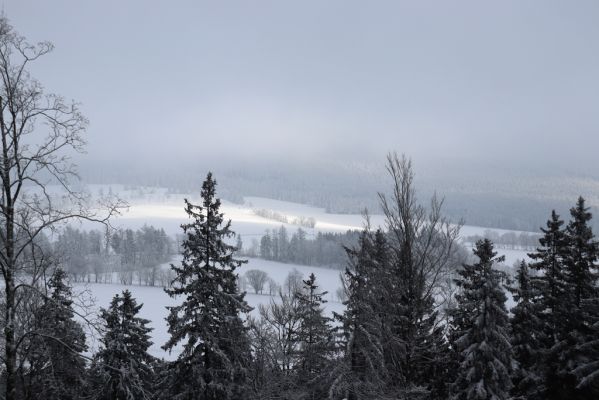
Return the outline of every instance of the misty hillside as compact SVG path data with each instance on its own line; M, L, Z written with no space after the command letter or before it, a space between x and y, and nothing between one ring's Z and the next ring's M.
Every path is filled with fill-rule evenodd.
M93 164L84 164L82 174L88 183L115 183L146 186L167 187L177 194L197 190L198 176L210 169L219 176L220 188L223 198L235 202L241 202L244 196L264 197L321 207L332 213L360 213L366 208L373 213L381 212L377 193L386 191L386 172L383 162L351 163L318 161L307 165L288 166L284 164L259 161L250 166L212 167L190 164L179 170L173 167L159 168L127 168L116 166L99 168ZM535 231L544 224L548 216L548 210L555 209L562 215L566 215L574 199L581 194L586 198L593 211L599 210L599 178L591 176L545 175L507 165L497 169L482 172L474 166L455 165L443 170L438 166L421 163L414 159L419 198L424 201L434 193L444 197L446 214L456 222L463 219L467 224L496 228Z

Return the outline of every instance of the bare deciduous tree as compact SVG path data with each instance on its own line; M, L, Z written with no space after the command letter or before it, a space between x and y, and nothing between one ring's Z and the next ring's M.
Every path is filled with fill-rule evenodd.
M54 47L46 41L33 46L16 33L5 18L0 18L0 134L1 138L0 169L1 186L0 201L0 268L4 282L5 299L3 321L4 361L6 376L6 400L16 399L16 372L18 347L21 342L17 335L28 335L19 329L17 316L19 292L27 289L36 290L45 270L49 265L37 240L46 231L70 219L77 218L106 223L111 215L117 213L122 204L104 199L95 205L90 204L89 197L73 189L72 181L77 178L75 167L70 160L69 153L82 151L85 143L82 137L88 123L77 104L65 101L62 97L52 94L45 94L42 85L29 74L28 66L51 51Z
M262 294L264 287L268 281L269 278L267 273L263 271L254 269L246 272L245 275L246 280L253 289L256 294Z
M292 296L296 293L302 289L303 281L303 274L294 267L288 274L285 279L284 286L285 291L287 296Z
M436 195L432 196L429 207L425 207L418 202L413 181L414 177L411 161L405 157L394 153L388 155L387 169L393 181L392 192L390 196L379 194L389 236L390 259L394 276L397 281L397 302L401 303L402 321L409 321L398 325L396 334L402 343L397 354L392 357L394 365L401 370L407 383L416 386L422 384L415 375L419 362L424 365L428 362L426 354L428 344L422 345L423 334L428 341L439 321L434 310L438 305L437 298L451 273L458 265L458 240L461 223L453 224L442 215L443 199L439 200Z
M433 194L428 208L418 203L413 181L414 175L411 161L403 155L401 157L394 153L387 156L387 169L393 181L393 193L389 196L379 193L381 203L391 241L391 247L396 258L396 262L402 266L401 271L406 274L405 278L418 290L418 294L415 298L425 299L435 295L441 284L445 282L447 276L459 263L456 253L460 250L457 241L462 223L453 224L442 215L443 200Z

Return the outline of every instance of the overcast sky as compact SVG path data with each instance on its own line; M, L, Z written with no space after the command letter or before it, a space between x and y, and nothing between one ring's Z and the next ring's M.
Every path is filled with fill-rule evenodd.
M203 157L207 152L221 156L225 148L250 157L324 157L356 159L379 157L389 150L405 152L418 160L434 157L487 160L525 160L532 164L559 152L560 164L571 168L597 168L599 145L599 11L598 1L386 1L161 1L61 1L5 0L2 8L17 30L32 41L51 40L57 49L37 63L33 72L50 90L80 101L90 120L88 158L111 161L127 154L136 160L151 159L166 154L182 157Z

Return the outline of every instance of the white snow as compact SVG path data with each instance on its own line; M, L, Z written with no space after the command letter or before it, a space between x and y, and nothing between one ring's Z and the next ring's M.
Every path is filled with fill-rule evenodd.
M160 348L169 338L167 330L166 318L168 314L167 306L177 305L181 300L174 299L168 296L161 287L153 287L132 285L108 284L79 284L74 285L75 292L89 290L95 299L95 310L108 307L113 296L128 288L139 303L143 303L140 313L140 317L145 318L151 321L150 326L154 329L151 334L153 343L150 349L151 355L169 360L175 358L181 349L176 349L170 354ZM322 290L330 291L327 297L326 311L330 314L334 311L339 313L343 312L343 305L337 301L335 291L340 286L339 271L335 270L322 268L280 263L255 259L250 259L248 263L244 265L238 270L241 276L246 271L252 269L261 269L282 286L287 275L295 268L307 278L310 273L314 273L317 281ZM273 300L278 301L278 297L272 297L267 294L252 294L252 288L247 288L246 300L253 309L251 314L257 316L259 304L268 304ZM98 345L96 338L90 337L88 341L93 351Z
M244 204L236 204L223 200L221 209L227 219L232 219L232 229L242 236L246 247L250 242L252 237L259 239L266 229L273 229L285 224L290 233L299 227L260 217L252 210L261 209L271 210L287 217L289 221L299 217L312 218L316 221L314 229L303 228L309 236L319 232L339 232L362 229L364 222L362 215L356 214L327 214L324 209L295 203L257 197L245 197ZM168 234L173 235L181 232L180 225L186 222L187 218L183 208L183 199L186 198L193 203L200 203L199 193L191 194L169 194L167 190L162 188L143 188L127 189L121 185L89 185L88 190L94 196L106 195L110 192L129 202L129 209L113 221L113 226L136 229L146 224L165 229ZM165 318L168 313L165 307L176 304L176 300L170 298L160 287L126 286L114 284L78 285L78 289L89 288L97 300L96 307L107 307L112 297L127 287L143 306L141 316L152 321L151 325L154 329L152 336L154 343L150 352L157 357L168 359L176 357L176 350L170 355L160 348L166 341L168 336ZM305 279L313 271L321 288L329 292L327 296L327 312L342 312L343 306L337 301L336 292L340 285L339 270L288 264L249 258L249 263L241 267L238 272L242 276L246 270L257 269L264 271L282 287L287 276L294 268L301 272ZM268 295L251 294L252 290L248 285L246 299L254 309L253 314L257 313L258 305L268 303L273 299ZM511 266L516 260L526 258L526 251L498 249L499 255L506 254L506 266ZM461 231L462 237L478 234L483 235L488 228L472 226L464 226ZM384 218L380 215L371 215L371 224L374 228L384 225ZM84 229L94 228L90 224L82 223ZM501 234L509 231L498 229L490 229Z

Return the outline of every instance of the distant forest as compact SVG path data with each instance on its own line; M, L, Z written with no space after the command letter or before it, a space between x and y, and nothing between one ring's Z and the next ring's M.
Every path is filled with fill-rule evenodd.
M444 209L447 216L455 222L462 220L470 225L535 232L545 223L545 210L554 208L561 214L568 214L572 195L581 194L590 200L599 198L599 180L587 177L582 179L542 178L522 174L509 178L504 175L481 177L467 169L459 176L454 175L446 177L441 173L428 171L416 176L420 189L417 197L422 200L429 198L436 191L445 195ZM386 190L384 166L379 164L318 162L312 165L298 167L279 165L275 168L264 160L255 164L224 167L218 167L213 171L218 174L221 197L232 202L242 203L244 196L255 196L295 202L320 207L331 213L361 213L366 207L372 215L381 212L377 192ZM130 167L122 168L117 164L100 168L92 163L82 164L82 176L90 183L117 183L166 187L175 192L187 193L198 191L197 171L203 171L209 168L192 164L175 168ZM590 211L599 212L594 203L590 201ZM599 223L592 220L593 227L599 229Z
M282 225L279 229L267 230L260 240L255 242L248 248L239 254L280 262L336 268L344 268L347 263L347 255L345 249L357 245L360 231L348 231L344 233L325 233L319 232L313 237L308 237L307 232L301 228L290 234Z

